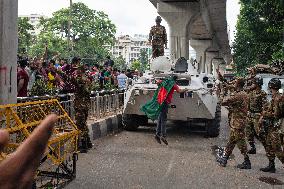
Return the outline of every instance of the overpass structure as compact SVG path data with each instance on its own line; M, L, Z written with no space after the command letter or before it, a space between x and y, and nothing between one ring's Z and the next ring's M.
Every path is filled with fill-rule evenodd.
M189 45L194 48L197 54L196 58L198 63L199 72L202 73L215 74L215 69L220 64L224 62L228 64L232 61L232 57L228 37L226 15L226 0L149 0L157 9L158 14L166 20L170 29L170 47L172 59L177 59L181 57L189 58Z

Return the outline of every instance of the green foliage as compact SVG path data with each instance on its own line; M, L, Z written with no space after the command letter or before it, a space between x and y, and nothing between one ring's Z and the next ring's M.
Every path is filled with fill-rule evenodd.
M90 89L92 91L100 91L101 90L99 82L92 82Z
M32 50L31 54L34 56L42 55L45 51L45 46L47 46L48 52L48 57L51 57L58 52L63 57L78 56L92 60L90 64L103 61L109 53L105 46L113 45L114 44L116 29L115 25L111 21L106 14L100 11L92 10L82 3L74 3L71 9L69 8L65 8L53 13L52 18L41 19L39 26L41 28L41 32L39 36L37 36L36 43L32 46ZM70 43L69 48L67 43L68 35L68 21L71 20Z
M29 19L27 18L18 18L18 48L19 54L24 54L28 53L30 45L31 45L33 41L33 37L30 32L32 30L34 30L34 26L29 23Z
M30 96L40 96L51 95L55 95L57 92L55 88L50 88L47 86L47 82L45 82L45 81L41 79L37 79L34 84L30 92Z
M140 61L138 60L136 60L132 62L131 67L132 70L141 70L141 68L142 66Z
M109 82L105 84L104 87L105 90L109 90L116 89L116 87Z
M148 57L147 50L145 49L141 49L140 54L139 60L141 63L141 67L142 71L145 71L147 69L148 65Z
M114 67L118 68L120 70L125 70L127 67L125 59L121 56L120 56L114 59L114 61L115 65L114 63Z
M36 41L31 47L30 51L30 55L34 57L35 56L40 57L44 55L47 46L47 58L52 58L55 54L59 53L62 57L67 57L68 55L67 45L67 41L55 35L50 31L43 31L37 36Z
M264 1L252 0L240 0L241 6L241 10L237 25L237 32L234 44L233 45L234 55L234 59L236 66L236 71L240 74L244 74L247 67L257 64L267 64L272 61L273 57L280 55L276 52L282 51L283 37L284 28L283 25L284 13L283 3L280 1L262 0Z

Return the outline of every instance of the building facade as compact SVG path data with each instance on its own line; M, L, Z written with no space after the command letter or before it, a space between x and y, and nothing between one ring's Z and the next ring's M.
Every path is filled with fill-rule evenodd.
M148 35L136 34L132 37L128 35L122 35L116 38L115 45L109 49L113 57L117 57L122 56L125 60L127 65L130 66L132 62L139 59L141 55L142 50L146 51L148 61L151 59L152 49L150 45L148 43Z
M39 34L41 30L40 29L39 27L38 29L38 24L40 23L40 19L43 18L45 18L46 20L47 16L40 14L31 14L29 15L19 15L20 18L28 18L30 24L33 25L34 29L35 30L30 31L29 30L30 34L35 36Z

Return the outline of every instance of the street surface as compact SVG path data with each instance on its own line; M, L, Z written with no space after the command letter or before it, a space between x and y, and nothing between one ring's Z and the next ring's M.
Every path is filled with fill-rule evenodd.
M279 161L280 160L276 160L277 173L273 174L260 172L259 168L267 165L268 161L265 156L265 151L258 141L256 155L250 155L252 166L252 170L239 170L235 166L244 160L236 147L231 159L225 168L219 166L215 161L215 157L212 149L216 145L225 146L228 135L226 112L223 108L222 113L221 135L217 138L204 138L203 133L193 132L186 128L179 126L170 127L168 130L168 138L169 146L161 145L154 140L154 128L143 127L136 132L123 132L114 136L109 136L95 141L94 148L87 154L79 154L79 159L77 169L77 178L65 188L70 189L161 189L212 188L279 188L284 188L284 185L271 185L274 184L283 184L284 180L284 170ZM260 181L259 177L264 177L263 179L271 184ZM269 180L277 179L276 183ZM271 179L266 177L272 177Z

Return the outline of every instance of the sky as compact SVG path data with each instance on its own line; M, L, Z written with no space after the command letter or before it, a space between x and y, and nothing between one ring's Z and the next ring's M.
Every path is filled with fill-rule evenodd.
M124 34L134 35L135 34L148 34L151 26L155 24L155 18L158 14L154 6L150 2L149 0L73 0L74 3L78 2L82 2L86 4L90 8L97 10L104 11L109 17L117 27L117 35ZM19 4L19 12L18 10L19 15L42 14L47 16L51 16L53 12L58 10L69 6L69 0L18 0ZM237 20L237 15L239 14L240 6L238 3L238 0L227 0L227 20L230 31L231 41L233 40L233 34ZM161 24L166 26L168 25L164 22Z

